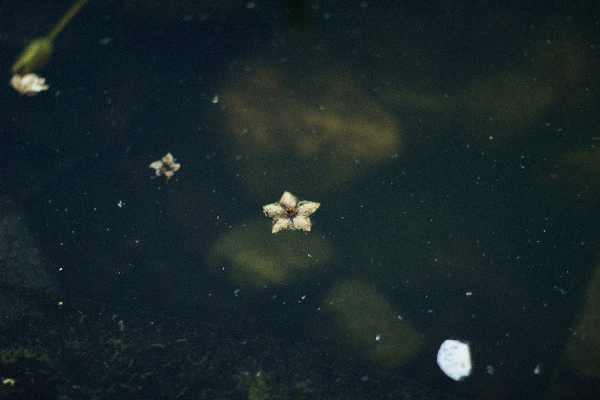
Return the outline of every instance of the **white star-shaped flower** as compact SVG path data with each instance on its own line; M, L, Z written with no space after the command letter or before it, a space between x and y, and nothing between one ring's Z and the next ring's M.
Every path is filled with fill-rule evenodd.
M150 164L149 167L154 169L157 176L165 175L166 179L169 180L180 167L180 163L175 163L176 159L172 155L171 153L167 153L161 160L158 160Z
M286 191L278 202L267 205L263 207L264 212L269 216L273 218L273 225L272 234L284 229L296 230L299 229L306 231L311 231L311 222L309 216L315 212L319 207L320 203L308 201L298 201L297 197Z

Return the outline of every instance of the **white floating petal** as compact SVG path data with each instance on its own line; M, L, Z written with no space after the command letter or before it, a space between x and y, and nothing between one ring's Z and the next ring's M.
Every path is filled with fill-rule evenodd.
M469 345L461 341L449 339L444 341L438 350L437 359L437 363L443 372L449 377L457 381L461 380L470 375L472 367L470 349Z

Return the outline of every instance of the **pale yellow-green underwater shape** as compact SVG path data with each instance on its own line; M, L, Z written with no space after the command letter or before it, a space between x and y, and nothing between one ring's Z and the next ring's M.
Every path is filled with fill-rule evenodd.
M5 196L0 196L0 282L19 287L32 289L46 293L58 293L60 289L60 284L57 277L51 273L51 268L37 244L35 236L31 230L29 217L13 198Z
M582 172L583 172L586 178L591 179L600 184L600 147L595 145L600 143L594 140L593 145L587 144L579 148L568 151L564 156L564 161L568 164L578 168ZM592 134L592 136L596 137L600 136L600 132Z
M323 309L328 317L323 319L324 330L329 338L342 352L351 354L357 357L374 364L389 368L399 367L411 360L422 347L423 337L406 319L401 317L400 312L372 286L360 280L350 280L339 283L330 290L323 303Z
M220 94L220 99L225 115L227 131L234 151L239 155L239 170L248 191L256 197L261 197L263 193L276 192L284 188L292 192L303 192L307 197L319 196L359 177L375 166L391 162L399 157L402 143L399 124L395 115L380 104L358 84L359 79L349 70L338 67L306 73L306 77L298 77L291 68L280 64L271 64L259 59L250 59L240 66L233 67L234 74L230 76ZM248 71L244 65L252 66Z
M50 32L44 37L33 39L20 54L17 58L11 69L12 74L26 75L33 72L38 71L45 66L51 55L53 50L53 42L56 37L89 0L77 0L72 6L63 16Z
M224 270L234 284L259 289L274 285L289 285L303 279L320 276L325 270L327 263L332 257L333 249L328 240L314 233L308 234L301 232L282 231L275 235L271 233L269 220L262 218L250 220L219 237L214 244L209 255L209 263L214 269Z
M407 112L429 113L429 117L439 118L442 128L438 136L447 132L489 147L504 146L515 138L538 134L545 125L549 112L561 113L568 118L570 113L580 113L596 101L600 87L597 83L598 54L591 49L587 40L582 35L560 21L549 20L538 32L527 39L530 43L523 43L522 59L511 66L473 77L460 87L451 89L447 92L428 91L409 87L410 83L384 86L379 89L380 99L386 103L403 109ZM390 82L404 82L401 77L395 76Z
M426 93L400 88L393 88L383 89L381 93L383 99L393 105L422 112L429 112L457 122L455 126L469 135L487 141L500 140L520 135L546 114L556 99L556 92L544 82L537 81L524 73L512 71L503 71L487 78L473 80L461 92L454 94L444 94Z
M600 379L600 264L598 264L592 276L586 291L585 300L579 313L577 324L572 330L572 334L564 351L563 359L567 365L586 377L590 379Z

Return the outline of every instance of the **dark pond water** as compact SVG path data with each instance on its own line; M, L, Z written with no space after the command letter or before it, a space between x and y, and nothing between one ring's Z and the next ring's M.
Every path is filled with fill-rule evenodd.
M55 39L50 61L36 71L50 88L28 98L6 85L0 93L0 273L2 292L1 395L29 397L41 390L50 397L181 398L450 398L595 398L600 388L599 270L600 138L599 97L600 13L579 4L460 2L280 1L268 2L116 1L89 2ZM1 4L0 59L8 83L12 63L30 40L45 35L71 3L64 1ZM272 223L261 207L278 202L284 192L321 205L310 217L312 228L271 233ZM469 343L472 361L471 375L455 383L436 364L437 349L446 338ZM147 166L171 152L181 167L168 179ZM87 379L80 376L80 367L93 371Z

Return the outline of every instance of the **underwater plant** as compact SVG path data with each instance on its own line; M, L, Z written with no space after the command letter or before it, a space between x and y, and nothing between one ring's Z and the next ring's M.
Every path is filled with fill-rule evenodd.
M20 54L17 58L11 69L12 74L26 75L42 68L50 58L53 48L53 44L54 40L57 36L71 20L89 0L77 0L47 35L43 37L32 40Z

